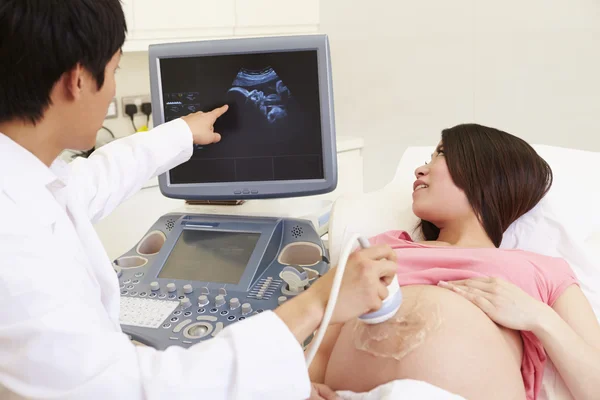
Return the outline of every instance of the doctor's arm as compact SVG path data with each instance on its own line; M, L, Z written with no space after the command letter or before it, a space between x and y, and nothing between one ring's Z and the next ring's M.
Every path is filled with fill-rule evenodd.
M111 212L120 204L141 189L147 181L189 160L193 152L193 144L207 145L218 142L221 137L214 130L213 126L217 119L227 111L227 105L207 113L195 113L159 126L147 132L141 132L114 141L98 149L87 159L77 159L68 166L71 170L69 184L77 188L79 201L87 204L90 220L95 223Z

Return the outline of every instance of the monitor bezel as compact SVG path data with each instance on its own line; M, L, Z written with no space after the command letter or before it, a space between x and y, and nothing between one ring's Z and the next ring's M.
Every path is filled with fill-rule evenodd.
M155 127L165 123L164 108L160 70L160 60L170 58L274 52L308 51L317 50L318 77L321 119L321 129L324 179L277 181L241 182L229 182L190 184L171 184L168 170L159 176L159 186L163 195L170 198L190 200L238 200L295 197L315 195L332 192L337 186L337 157L330 47L327 35L322 34L300 35L248 38L233 38L153 45L149 47L149 55L151 94L153 113L153 122Z

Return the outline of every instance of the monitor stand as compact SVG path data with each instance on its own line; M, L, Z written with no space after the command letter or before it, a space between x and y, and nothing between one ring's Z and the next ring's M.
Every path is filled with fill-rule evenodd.
M238 216L271 217L292 218L309 220L313 225L318 234L322 236L328 232L330 215L334 201L323 199L314 199L310 197L298 197L293 198L250 200L245 201L241 204L234 206L221 204L217 201L213 201L208 204L197 204L194 202L185 202L182 207L172 211L190 214L205 214Z

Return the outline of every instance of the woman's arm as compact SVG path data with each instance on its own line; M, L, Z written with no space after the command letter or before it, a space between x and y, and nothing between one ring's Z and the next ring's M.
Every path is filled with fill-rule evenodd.
M547 353L572 394L577 399L597 399L600 392L600 325L589 303L579 287L572 285L557 299L552 308L548 306L540 315L538 320L532 331L542 343Z

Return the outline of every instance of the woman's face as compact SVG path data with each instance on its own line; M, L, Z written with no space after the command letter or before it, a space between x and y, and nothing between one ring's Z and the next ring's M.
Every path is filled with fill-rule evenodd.
M413 203L412 207L413 211L418 218L428 221L434 224L439 228L443 228L447 224L457 220L473 216L473 211L464 192L455 185L449 171L447 166L443 148L443 143L440 143L431 157L431 161L416 169L415 175L417 179L414 183L413 188Z

